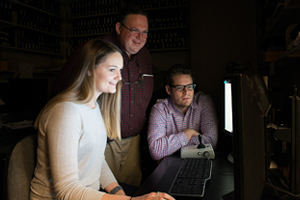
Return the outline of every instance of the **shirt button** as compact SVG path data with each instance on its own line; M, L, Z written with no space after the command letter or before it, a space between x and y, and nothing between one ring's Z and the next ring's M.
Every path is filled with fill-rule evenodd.
M133 100L131 103L133 104Z
M130 116L133 117L133 115Z
M135 88L130 88L133 90Z

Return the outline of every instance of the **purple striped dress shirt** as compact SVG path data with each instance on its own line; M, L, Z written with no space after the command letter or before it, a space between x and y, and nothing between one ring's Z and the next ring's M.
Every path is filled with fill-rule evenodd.
M215 149L218 138L218 121L213 101L210 96L201 92L199 92L194 95L193 101L185 116L173 105L171 97L158 100L151 110L149 121L148 134L148 141L151 157L155 160L159 160L174 153L182 147L188 145L195 145L199 144L198 137L192 137L189 142L184 132L185 129L191 128L202 134L202 142L206 144L210 143Z

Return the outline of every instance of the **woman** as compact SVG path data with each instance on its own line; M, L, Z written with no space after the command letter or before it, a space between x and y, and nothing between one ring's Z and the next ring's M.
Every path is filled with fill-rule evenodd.
M31 192L30 197L32 200L39 199L70 199L74 200L79 199L97 200L114 199L123 200L136 199L174 199L166 193L159 193L159 198L156 193L151 193L138 197L132 197L126 196L124 191L120 188L105 160L104 154L107 138L107 136L113 139L120 139L120 112L121 72L123 65L123 59L121 55L121 51L115 46L108 42L97 39L89 41L85 44L79 55L77 64L73 71L69 86L63 91L48 102L39 115L35 123L35 127L38 131L37 165L35 171L34 177L31 183ZM99 191L100 187L104 189L107 193Z

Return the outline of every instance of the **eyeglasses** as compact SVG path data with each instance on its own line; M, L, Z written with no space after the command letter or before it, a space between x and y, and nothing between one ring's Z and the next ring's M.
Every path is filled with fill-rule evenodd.
M174 87L177 92L181 92L185 90L186 87L187 89L187 90L191 91L195 89L196 85L197 84L191 84L187 85L179 85L175 86L171 85L169 86Z
M127 27L122 23L120 24L130 31L131 35L137 37L140 35L144 38L147 38L148 36L148 32L142 32L135 30L130 29Z

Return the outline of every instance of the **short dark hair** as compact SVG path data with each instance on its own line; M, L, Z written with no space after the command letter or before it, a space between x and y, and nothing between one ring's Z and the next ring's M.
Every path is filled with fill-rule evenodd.
M119 22L123 24L124 24L127 16L131 14L137 14L142 15L146 17L147 17L147 21L148 19L148 13L144 10L135 5L131 4L127 4L129 5L126 5L117 13L116 18L116 23Z
M173 65L168 69L165 80L165 85L173 85L174 82L173 77L177 75L185 74L186 75L190 75L192 79L193 80L194 80L191 70L189 69L185 66L181 64L176 64L174 65Z

